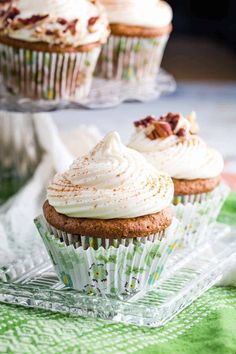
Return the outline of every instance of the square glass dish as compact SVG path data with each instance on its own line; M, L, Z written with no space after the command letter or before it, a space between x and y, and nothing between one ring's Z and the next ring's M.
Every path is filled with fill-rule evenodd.
M66 288L59 280L44 249L34 250L23 257L5 266L0 269L0 301L7 303L45 309L84 316L95 317L117 322L154 327L162 326L197 298L220 280L224 272L235 258L236 254L236 229L217 223L211 231L209 241L195 250L181 249L175 252L170 258L157 286L146 292L141 291L134 295L121 300L107 296L89 295Z

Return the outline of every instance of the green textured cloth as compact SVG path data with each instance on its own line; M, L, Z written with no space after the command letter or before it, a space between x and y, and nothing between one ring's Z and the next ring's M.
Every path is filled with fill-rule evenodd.
M162 328L151 329L143 327L129 326L117 323L110 323L100 320L78 317L56 313L1 304L0 309L0 353L22 353L26 354L41 353L53 354L58 353L79 353L102 354L112 353L116 354L129 353L150 354L154 353L161 354L211 354L209 353L220 354L236 354L236 288L214 287L202 296ZM222 210L219 220L235 224L236 208L236 193L231 193Z

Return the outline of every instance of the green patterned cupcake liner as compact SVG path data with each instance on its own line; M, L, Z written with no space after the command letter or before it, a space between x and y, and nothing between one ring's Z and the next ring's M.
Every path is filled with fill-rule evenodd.
M155 81L157 75L159 70L164 51L169 35L165 35L153 38L142 38L111 35L108 39L107 43L103 46L96 69L96 75L108 79L124 80L141 82L148 81Z
M157 284L164 267L168 258L175 248L178 243L179 233L179 223L175 218L171 225L162 232L148 237L139 237L132 239L104 239L91 237L81 236L76 237L51 227L47 223L43 216L39 216L35 221L38 230L42 238L53 263L56 272L61 281L67 286L79 291L87 293L104 295L119 296L133 294L141 290L145 291Z
M100 51L99 47L93 49L87 52L76 52L54 53L38 51L21 48L16 48L4 44L0 44L0 70L5 87L13 94L33 99L49 100L49 101L62 99L76 102L81 99L87 97L90 90L94 70Z
M214 225L222 207L229 193L230 189L223 183L213 191L208 193L204 193L195 195L183 195L175 196L173 202L172 208L174 215L180 222L182 231L181 230L182 238L179 246L185 246L193 248L207 240L206 236Z

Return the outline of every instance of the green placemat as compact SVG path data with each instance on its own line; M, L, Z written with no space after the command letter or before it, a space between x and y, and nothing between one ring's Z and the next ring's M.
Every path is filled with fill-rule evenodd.
M160 354L206 354L210 353L219 354L236 353L236 288L226 288L214 287L183 311L164 327L155 329L125 325L117 323L108 323L101 320L84 318L38 310L1 304L0 309L0 353L49 354L63 353L120 354L132 353L147 354L155 353ZM232 193L223 208L219 220L234 223L236 214L236 194Z

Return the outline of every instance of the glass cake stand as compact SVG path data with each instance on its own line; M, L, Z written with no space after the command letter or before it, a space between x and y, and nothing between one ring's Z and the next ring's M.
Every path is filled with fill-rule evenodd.
M236 230L223 224L216 224L211 233L209 242L201 245L194 252L187 249L178 250L171 257L157 286L147 292L141 292L121 300L106 296L88 295L66 288L59 280L44 249L39 251L33 250L20 259L5 266L0 269L0 301L7 303L68 313L105 319L111 321L153 327L159 327L166 323L221 279L222 275L236 257Z
M161 68L158 74L155 82L153 83L148 82L140 84L124 81L117 81L95 78L93 80L91 91L88 97L77 103L60 100L47 101L45 100L32 100L16 96L7 91L1 82L1 77L0 80L0 105L2 110L25 112L41 112L65 109L76 109L80 108L97 109L114 107L126 101L137 101L144 102L156 99L161 95L174 92L176 88L176 83L173 77Z

